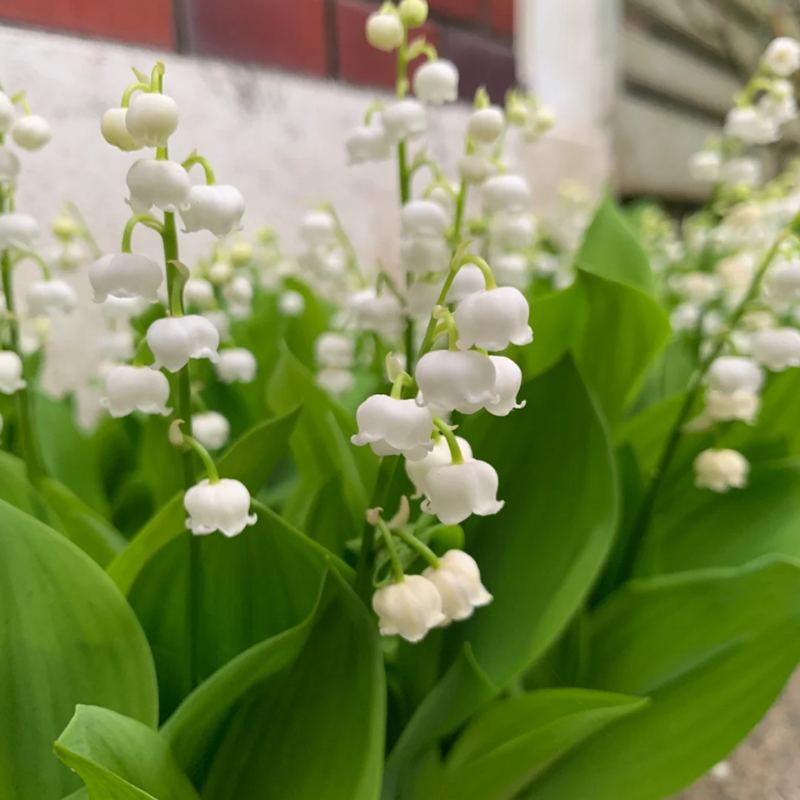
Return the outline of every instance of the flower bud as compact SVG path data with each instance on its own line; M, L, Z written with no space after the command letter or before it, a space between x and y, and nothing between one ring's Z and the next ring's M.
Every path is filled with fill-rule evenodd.
M381 117L382 123L387 139L394 144L404 141L416 139L424 134L427 129L427 117L424 107L420 102L412 99L405 99L392 104L383 111Z
M113 367L108 373L105 380L106 396L100 401L109 411L112 417L117 418L126 416L137 410L147 414L168 416L172 410L167 407L170 391L169 381L163 373L149 368L123 365Z
M432 470L441 466L450 465L452 461L449 445L444 437L440 435L433 448L423 459L415 461L405 460L405 467L407 475L415 487L416 491L415 498L419 498L427 493L427 477ZM465 462L472 460L472 449L468 442L463 438L456 436L462 456Z
M124 152L130 152L141 149L142 145L138 144L133 138L128 130L126 123L128 108L112 108L104 112L101 122L101 133L106 142Z
M198 359L206 358L216 363L221 358L217 351L219 343L219 333L212 323L206 318L196 315L188 315L181 317L170 317L158 319L151 324L146 334L147 342L155 358L154 369L165 368L171 372L176 372L188 363L190 358Z
M71 286L62 280L45 280L32 283L28 289L26 297L28 314L32 316L52 316L56 314L69 315L75 308L77 304L77 295Z
M25 388L26 382L22 377L23 371L23 367L21 359L15 352L11 351L0 350L0 393L7 394L12 394L21 389Z
M5 146L0 145L0 184L8 185L12 186L16 184L20 169L20 163L18 158L14 152Z
M192 415L192 434L207 450L214 451L222 449L228 443L230 432L230 425L227 419L220 413L212 411Z
M391 143L382 123L380 114L374 114L370 125L360 126L354 130L346 140L346 146L350 165L375 161L387 160L392 155Z
M444 623L447 619L442 610L442 599L436 586L421 575L406 575L401 582L391 584L376 591L372 601L373 608L379 618L379 629L382 636L398 635L410 642L417 642L424 638L428 631Z
M174 133L178 125L178 110L177 105L171 97L160 93L147 93L141 92L132 96L125 118L126 127L131 137L137 145L147 147L166 147L170 136Z
M443 236L448 226L447 215L438 203L428 200L411 200L404 205L401 211L401 233L405 236Z
M436 104L456 101L458 97L458 87L459 75L457 67L451 62L442 58L422 64L418 67L413 76L412 82L414 94L421 102Z
M423 572L423 576L434 584L442 597L442 610L449 621L460 621L471 617L475 608L486 606L494 599L481 583L480 569L474 559L462 550L449 550L440 558L440 566L436 568L430 567Z
M742 454L736 451L728 449L709 449L700 453L694 461L695 477L695 487L700 488L707 488L717 492L724 493L731 488L742 488L746 486L749 472L749 464Z
M472 114L467 124L467 134L475 142L488 145L494 143L503 131L505 123L505 116L503 110L495 105L487 108L476 109Z
M457 410L463 413L473 413L488 404L498 402L499 398L495 391L496 369L490 358L475 351L464 352L442 350L428 352L418 361L415 374L420 393L418 401L424 405L434 404L448 411Z
M52 138L52 131L48 122L40 115L32 114L17 118L12 127L11 132L12 138L18 146L30 151L37 151L43 148Z
M201 278L190 278L186 283L184 287L183 294L184 303L194 306L200 309L207 309L213 307L215 300L214 289L212 285L208 280Z
M305 307L305 299L301 293L293 290L288 290L281 294L278 304L280 313L284 316L289 317L297 317L303 314Z
M215 483L211 483L207 480L202 481L188 490L184 497L184 504L188 517L185 525L196 535L206 535L218 530L227 537L232 537L241 533L245 527L255 525L258 516L249 514L251 498L246 486L237 480L222 479Z
M787 327L781 328L759 331L753 334L751 345L753 358L773 372L779 372L791 367L800 367L800 332L793 328Z
M16 110L14 104L7 93L0 91L0 134L5 134L10 131L16 118Z
M528 286L530 281L530 273L527 258L519 253L506 253L493 258L493 270L497 283L501 286L513 287L521 291L525 290Z
M234 268L229 262L217 262L211 266L208 273L209 281L215 286L220 286L229 282L234 277Z
M94 291L94 302L101 303L111 296L118 298L136 298L141 297L151 303L158 302L158 290L163 281L163 274L160 265L146 256L128 253L102 255L89 269L89 279Z
M334 395L339 396L346 394L354 388L355 382L353 375L348 369L332 368L325 368L320 370L316 377L316 381L319 386Z
M35 250L39 237L39 227L34 217L28 214L15 212L0 213L0 250L15 248L23 250Z
M366 37L369 43L377 49L388 52L395 50L403 43L405 36L403 23L398 15L393 12L376 11L368 16L366 23Z
M764 60L771 71L777 75L785 78L797 71L800 66L800 42L790 37L778 37L770 42L764 54Z
M531 203L530 187L527 181L523 176L516 174L504 174L491 177L483 184L481 193L483 209L488 213L494 213L499 211L518 212L526 211Z
M328 211L309 211L304 214L301 224L300 233L300 238L311 247L330 246L334 244L336 227L334 217Z
M247 264L252 260L253 250L252 245L246 241L241 239L234 242L230 250L230 257L231 261L234 266L243 266Z
M359 432L350 439L355 446L369 444L374 453L379 456L402 454L410 461L422 460L433 448L434 442L431 437L433 421L430 409L418 406L414 400L404 400L392 398L387 395L371 395L357 409L356 416Z
M461 464L444 465L431 470L426 479L426 499L421 506L424 511L436 515L443 524L451 525L460 523L473 514L480 516L488 516L498 513L505 503L496 499L498 484L498 475L494 468L488 463L478 460L472 460Z
M757 394L763 386L764 378L763 371L754 359L734 356L723 356L716 359L710 366L706 376L706 380L711 389L727 393L741 390Z
M511 359L501 356L489 356L496 369L496 379L494 390L498 398L496 402L489 403L485 407L487 411L495 416L507 416L512 410L524 407L525 401L520 404L517 403L517 395L522 383L522 372L519 366Z
M220 238L242 228L241 219L245 210L244 199L237 188L226 185L195 185L190 188L187 202L188 206L180 209L180 215L183 221L185 232L195 232L206 229Z
M225 301L230 305L249 306L253 297L253 287L249 279L243 275L240 275L235 277L223 287L222 294Z
M187 208L192 187L188 173L181 165L174 162L151 159L138 159L127 172L126 180L130 195L128 203L136 213L146 213L154 206L164 211L173 212Z
M315 353L317 364L323 368L348 369L352 367L354 360L354 352L355 348L353 340L349 337L339 333L324 333L315 341Z
M59 268L66 272L72 272L78 269L87 259L89 255L83 244L79 241L64 242L56 251L55 260Z
M484 156L478 153L469 153L461 156L457 163L457 167L459 178L469 184L476 185L482 184L493 173L493 166Z
M426 0L401 0L398 10L402 21L406 28L413 28L420 27L426 22L428 15L428 5Z
M720 152L709 150L704 150L694 153L689 160L689 171L692 178L697 181L709 182L713 183L719 180L722 161Z
M250 383L255 379L257 364L255 357L249 350L242 348L233 348L224 350L219 353L219 359L216 365L216 373L219 379L225 384L240 383Z
M529 307L526 299L519 290L509 287L500 287L495 289L479 291L467 296L458 306L453 315L460 334L456 345L462 350L468 350L474 346L493 352L504 350L509 344L526 345L532 341L533 335L528 323Z

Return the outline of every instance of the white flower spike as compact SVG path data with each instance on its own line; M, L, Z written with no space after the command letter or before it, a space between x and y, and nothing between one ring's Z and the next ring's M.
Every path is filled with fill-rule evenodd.
M454 313L454 317L459 333L457 345L462 350L468 350L474 346L493 352L504 350L509 344L526 345L532 341L533 333L528 324L529 308L527 300L519 290L512 287L499 287L476 292L468 296L459 304Z
M488 463L478 460L473 460L459 464L452 464L436 468L430 471L426 479L426 499L422 505L424 511L436 515L443 524L449 525L461 523L471 515L486 516L498 513L503 507L504 503L497 500L498 476L494 468Z
M519 366L511 359L501 356L489 356L495 367L497 375L494 390L498 398L497 402L490 403L485 406L487 411L495 416L506 416L513 410L525 407L525 401L517 404L517 395L522 383L522 372Z
M316 376L316 381L319 386L334 395L339 396L343 395L351 391L355 385L355 380L353 375L348 369L332 368L322 368Z
M404 99L389 106L381 113L381 122L388 141L394 144L401 142L415 139L423 135L427 129L427 118L424 106L416 100L410 99Z
M764 59L769 68L777 75L784 78L790 76L800 68L800 42L790 37L778 37L769 44L764 55Z
M150 147L166 147L170 136L174 133L178 125L178 110L177 105L171 97L163 94L155 93L137 93L131 98L125 119L125 123L130 136L139 146Z
M494 143L502 132L505 124L505 116L503 110L495 105L489 107L475 110L469 120L467 126L467 133L475 142L488 145Z
M415 72L412 79L414 95L422 102L433 104L440 104L457 101L458 96L458 89L459 75L457 67L450 61L442 59L423 63Z
M495 390L497 375L495 366L489 357L474 351L453 351L441 350L427 353L418 361L415 374L420 393L417 402L426 405L433 404L447 411L457 410L463 413L473 413L491 403L497 403L500 399Z
M317 363L321 368L342 369L348 369L352 367L354 362L355 343L350 337L337 333L328 332L321 335L315 342L315 354Z
M52 138L52 130L46 119L39 115L32 114L17 118L13 125L11 131L12 138L17 145L29 151L37 151L43 148Z
M736 451L728 449L709 449L700 453L694 461L695 475L695 485L699 488L706 488L723 494L732 488L744 488L747 484L749 469L749 464L742 454Z
M94 302L102 303L110 296L115 298L124 299L142 298L151 303L158 302L158 290L163 282L163 273L159 264L146 256L128 253L102 255L89 269L89 278L94 291Z
M173 212L186 209L189 205L192 186L188 173L181 165L174 162L151 159L138 159L129 169L126 180L130 195L128 203L136 213L146 213L154 206L163 211Z
M188 206L180 210L185 232L194 232L206 229L219 238L242 229L241 220L245 210L245 201L239 190L230 185L193 185L188 196Z
M738 390L731 393L710 389L705 394L705 416L714 421L726 421L741 420L754 425L760 406L760 398L758 394L745 390Z
M101 133L106 142L124 152L131 152L141 149L142 145L138 144L133 138L128 130L126 123L127 108L111 108L104 113L101 122Z
M28 214L16 212L0 213L0 250L4 250L12 247L23 250L34 250L38 242L40 230L34 217Z
M77 304L77 295L71 286L62 280L46 280L33 282L28 290L26 297L28 312L31 316L51 316L55 314L71 314Z
M442 610L449 621L461 621L471 617L475 609L492 603L493 597L481 583L480 570L474 559L462 550L451 550L442 555L439 568L428 567L422 575L434 584L442 597Z
M350 165L370 162L384 161L392 156L391 143L381 120L381 115L376 113L372 117L370 124L356 128L345 141Z
M780 328L760 331L753 334L751 342L752 354L754 359L773 372L779 372L791 367L800 367L800 331L789 327Z
M448 218L441 205L430 200L413 200L406 203L401 210L401 231L403 236L414 237L437 237L445 235L448 225Z
M137 410L146 414L168 416L171 412L171 408L167 407L170 391L168 379L162 372L143 367L122 365L113 367L108 373L105 380L106 394L101 403L108 409L111 416L117 418L126 416Z
M423 639L428 631L445 623L447 618L442 611L442 598L436 586L426 578L420 575L406 575L401 582L391 584L376 591L372 601L373 608L379 618L379 629L382 636L398 635L410 642L417 642Z
M183 294L184 302L200 309L205 310L213 307L215 303L214 289L211 283L203 278L191 278L185 283Z
M0 350L0 393L7 394L12 394L21 389L25 388L26 382L22 377L23 371L23 367L21 359L15 352Z
M420 461L435 447L432 437L433 419L430 409L418 406L414 400L395 399L387 395L371 395L357 409L356 416L359 432L350 439L355 446L369 444L374 453L379 456L393 455L401 453L410 461Z
M305 212L301 222L300 237L309 247L332 246L336 240L336 226L334 218L329 212L322 210Z
M211 451L221 450L228 443L230 432L230 425L227 419L220 413L213 411L209 411L192 415L192 428L193 436L206 448Z
M165 368L171 372L176 372L188 363L190 358L198 359L206 358L215 363L220 359L217 349L219 345L219 334L216 327L207 318L197 315L188 315L181 317L170 317L158 319L149 326L146 336L148 344L155 358L154 369Z
M445 437L440 436L433 448L422 460L416 461L405 460L405 467L407 475L417 490L413 498L418 499L427 493L427 476L435 468L452 464L452 458L450 449ZM473 459L471 447L465 439L455 436L464 461L469 461Z
M222 382L228 384L237 383L250 383L255 379L257 364L255 357L249 350L242 348L233 348L220 351L216 371L217 375Z
M228 538L239 534L248 526L255 525L258 516L249 513L251 498L247 488L240 481L229 479L221 479L214 484L205 479L187 491L184 497L184 504L188 517L185 525L196 535L206 535L218 530Z
M529 183L523 176L516 174L504 174L491 177L483 183L481 195L484 212L491 213L500 211L517 212L525 212L530 208L531 200L531 195Z
M249 278L244 275L239 275L234 278L222 288L222 296L229 305L237 306L249 306L253 298L254 290Z
M731 356L723 356L714 360L707 373L706 380L711 389L730 394L738 390L744 391L755 394L759 392L764 382L764 376L763 371L757 362L750 358Z

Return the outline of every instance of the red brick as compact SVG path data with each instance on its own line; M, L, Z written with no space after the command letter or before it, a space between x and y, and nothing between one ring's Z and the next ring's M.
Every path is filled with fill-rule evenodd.
M435 14L471 22L478 22L481 15L481 0L428 0L429 9Z
M0 19L24 23L39 27L61 30L122 41L174 48L175 41L172 0L0 0Z
M375 5L361 0L338 0L336 8L336 20L338 63L338 78L355 83L391 88L395 87L396 77L396 52L382 52L370 46L366 39L365 28L367 17L376 10ZM438 30L433 24L427 24L421 28L411 31L411 39L424 34L427 41L437 47L439 38ZM422 57L413 61L409 68L409 78L422 59Z
M499 33L509 35L513 35L514 9L514 0L490 0L490 23L493 30Z
M327 66L323 0L189 0L191 49L197 53L278 66L317 75L325 74Z
M446 29L443 34L439 55L450 60L459 68L459 94L462 99L471 100L478 87L485 86L493 102L502 104L507 90L515 84L515 62L512 44L491 41L477 34L455 29Z

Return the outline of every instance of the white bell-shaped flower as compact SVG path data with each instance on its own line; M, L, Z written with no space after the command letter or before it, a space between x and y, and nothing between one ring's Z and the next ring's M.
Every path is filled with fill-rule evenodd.
M138 150L143 146L135 141L128 130L126 122L128 108L112 108L104 112L101 121L101 133L104 139L111 145L125 152L130 152Z
M800 68L800 42L790 37L778 37L770 42L764 54L764 59L770 70L780 77L788 77Z
M473 413L491 403L497 402L499 398L495 390L496 368L490 358L475 351L456 351L441 350L428 352L419 361L416 368L415 375L420 392L418 402L425 405L433 404L448 411L456 410L465 413Z
M488 213L493 213L501 211L516 213L527 211L531 203L531 195L529 183L521 174L503 174L494 176L486 180L482 185L481 198L484 211Z
M800 261L785 261L771 268L767 274L766 281L766 286L769 299L786 303L790 303L800 301Z
M11 185L15 185L20 171L20 163L18 158L12 150L0 144L0 184Z
M226 536L231 537L239 534L248 526L255 525L258 516L249 513L251 498L249 492L243 483L236 480L222 478L214 484L205 479L187 491L184 497L184 506L188 516L186 526L196 535L206 535L218 530Z
M497 106L491 106L486 108L478 109L473 112L467 124L467 135L476 142L482 144L493 144L503 131L505 124L505 115L503 109Z
M153 303L158 301L158 290L163 282L163 273L159 264L146 256L128 253L102 255L89 269L89 279L94 291L94 302L102 303L110 296L122 299L143 298L149 302Z
M185 209L188 205L192 186L188 173L181 165L170 161L150 159L138 159L129 169L126 180L130 195L128 203L136 213L146 213L154 206L161 210L172 212Z
M753 334L751 344L753 358L771 371L779 372L791 367L800 367L800 331L789 327L759 331Z
M525 256L519 253L504 253L495 257L492 262L492 266L496 281L501 286L510 286L522 291L527 288L531 277L528 260Z
M401 241L401 267L404 272L412 272L418 274L425 274L439 272L447 268L449 264L451 256L450 250L444 238L440 236L417 236L410 238L406 238Z
M126 322L132 318L138 316L145 311L148 305L147 301L140 296L132 298L119 298L109 295L99 306L100 311L105 319L115 321Z
M670 278L669 284L672 289L680 294L690 302L701 305L711 301L719 295L720 289L720 282L715 274L701 272L692 272L679 275L675 275Z
M707 418L714 421L728 421L741 420L754 425L760 406L760 396L756 393L746 390L737 390L729 393L709 388L705 396L705 409L704 413Z
M227 261L213 263L208 272L209 281L216 286L220 286L227 283L232 280L235 273L234 267Z
M779 125L776 120L761 115L757 109L751 106L733 108L728 112L725 122L725 133L729 136L738 138L749 144L766 144L776 141L780 137Z
M23 250L34 250L38 241L40 230L34 217L28 214L16 212L0 213L0 251L13 247Z
M127 129L131 137L138 145L148 147L166 147L170 136L174 133L178 125L178 110L177 105L171 97L163 94L155 93L137 93L131 98L125 119Z
M225 185L201 185L192 185L188 198L188 207L180 208L180 215L183 221L185 232L195 232L206 229L219 238L242 229L241 219L245 210L244 198L236 187Z
M23 378L23 366L20 357L13 351L0 350L0 393L7 394L12 394L21 389L25 388L26 382Z
M320 370L316 377L316 381L319 386L334 395L339 396L346 394L354 388L355 384L355 380L353 375L348 369L332 368L325 368Z
M204 310L213 307L215 302L214 287L209 281L203 278L190 278L184 286L183 297L185 303L192 305Z
M374 114L369 125L359 126L349 135L346 141L346 147L350 165L387 160L392 156L391 142L383 125L381 115Z
M105 378L106 395L100 402L108 409L111 416L117 418L126 416L138 410L146 414L168 416L171 412L171 408L167 407L170 391L169 381L163 373L146 367L120 365L110 369Z
M486 286L485 277L481 269L473 264L466 264L460 268L452 282L447 298L448 303L458 304L473 293L484 290Z
M350 439L355 446L369 444L374 453L379 456L393 455L403 453L408 460L415 461L423 459L435 446L432 438L433 420L430 409L419 406L413 399L404 400L376 394L369 397L357 408L356 416L359 432Z
M761 184L763 171L761 164L757 159L750 157L741 157L726 161L722 168L721 176L728 183L753 187Z
M449 621L460 621L471 617L475 608L486 606L493 601L493 597L482 584L479 567L473 558L462 550L449 550L441 557L439 568L428 567L422 575L434 584L442 597L442 610Z
M447 618L442 611L442 599L436 586L421 575L406 575L401 582L390 584L376 591L372 600L373 608L379 618L379 633L384 636L398 635L410 642L417 642L423 639L428 631L445 623Z
M206 358L216 363L220 358L217 349L219 345L219 334L216 327L206 318L198 315L188 315L181 317L169 317L156 320L149 327L146 336L148 344L155 358L154 369L163 367L172 372L176 372L188 363L190 358L198 359Z
M469 184L476 185L482 184L494 171L493 165L489 162L485 156L479 153L468 153L460 156L457 165L458 175L460 179Z
M101 355L105 360L115 362L126 361L132 358L135 352L134 340L132 331L128 328L121 328L123 329L112 331L107 331L102 334L99 339L98 349Z
M311 247L330 246L335 243L336 231L336 224L334 218L329 212L322 210L307 211L302 218L300 230L300 238Z
M418 498L427 493L427 476L434 468L452 464L452 459L450 449L445 437L441 436L436 441L433 448L423 459L416 461L405 460L405 467L407 475L415 487L416 491L414 498ZM471 446L465 439L455 436L464 461L469 461L473 459Z
M763 370L754 359L735 356L722 356L714 360L710 366L706 376L706 380L711 389L727 393L732 393L738 390L746 391L752 393L758 393L763 386L764 378Z
M55 261L60 269L66 272L74 272L88 260L89 254L83 243L79 241L74 241L70 242L66 242L58 246L55 257Z
M278 304L279 310L283 316L290 317L298 317L305 311L305 299L302 294L294 290L289 290L282 293L279 299Z
M70 314L75 308L77 304L77 296L73 288L63 280L46 280L42 281L36 281L30 285L26 297L28 314L32 316L52 316L56 314Z
M414 237L430 237L443 236L448 226L448 219L446 213L438 203L424 199L422 200L411 200L404 205L401 211L401 232L403 236Z
M478 460L472 460L459 464L451 464L435 468L428 473L426 480L426 499L422 505L424 511L435 515L444 524L449 525L461 523L471 515L486 516L498 513L503 507L504 503L496 498L498 487L498 475L494 468L488 463Z
M468 350L474 346L491 351L499 351L505 349L510 344L525 345L531 342L533 338L532 331L528 324L529 308L527 300L519 290L512 287L500 287L476 292L468 296L459 304L454 313L454 317L459 333L457 345L462 350Z
M219 360L216 366L216 372L219 379L225 384L240 383L251 383L255 378L257 367L257 362L254 355L249 350L242 348L231 348L219 352Z
M670 315L670 322L672 329L676 332L696 329L701 316L701 308L695 304L687 301L677 305L672 311Z
M501 356L489 356L496 369L496 379L494 390L498 398L496 402L488 403L485 407L487 411L495 416L506 416L513 410L524 407L525 402L517 403L517 395L521 387L523 375L519 366L511 359Z
M427 116L424 106L416 100L410 99L405 99L392 104L382 112L381 117L382 126L389 141L395 144L401 142L415 139L423 135L427 129Z
M489 227L492 244L496 246L510 250L524 250L532 246L536 238L538 230L535 218L530 213L513 213L502 212L493 216Z
M348 369L352 367L354 361L355 345L352 338L338 333L328 332L321 335L315 342L315 354L317 364L323 368Z
M450 102L455 102L458 98L459 73L457 67L450 61L443 59L438 59L434 61L428 61L417 68L412 79L413 92L419 101L432 104L440 104Z
M689 160L689 171L693 180L713 183L719 180L722 162L721 155L719 152L712 150L704 150L694 153Z
M749 473L749 463L741 453L728 449L709 449L700 453L694 461L695 477L695 487L700 488L707 488L716 492L725 493L731 488L741 488L746 487Z
M223 287L222 292L223 297L227 303L232 305L249 306L253 298L254 291L251 281L244 275L238 275Z
M46 119L40 115L30 114L16 119L11 129L11 135L15 143L24 149L31 151L37 151L43 148L52 138L52 130Z
M347 299L347 311L352 324L359 330L377 333L392 338L398 334L402 327L403 311L398 299L391 293L387 291L379 295L372 289L365 289L354 293Z
M440 296L443 285L443 279L438 279L434 281L417 280L408 288L406 296L406 310L408 315L413 318L425 317L429 317Z
M365 29L367 41L375 48L386 52L395 50L403 43L405 35L404 26L398 14L393 12L389 13L377 11L369 15L366 22Z
M221 414L215 411L209 411L192 415L192 434L207 450L214 451L222 449L228 442L230 434L230 425L227 419Z
M7 93L0 91L0 134L5 134L9 132L16 118L16 110L13 102Z

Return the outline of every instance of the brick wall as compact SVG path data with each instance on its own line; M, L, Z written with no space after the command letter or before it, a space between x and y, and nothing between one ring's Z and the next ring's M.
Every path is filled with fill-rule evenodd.
M175 50L184 53L211 56L278 67L315 76L328 76L356 84L391 87L394 81L394 56L370 49L364 37L364 24L368 14L379 6L378 0L0 0L0 21ZM515 78L512 36L514 0L429 0L430 17L424 33L443 57L453 60L461 70L461 96L471 98L480 80L486 83L492 97L499 100Z

